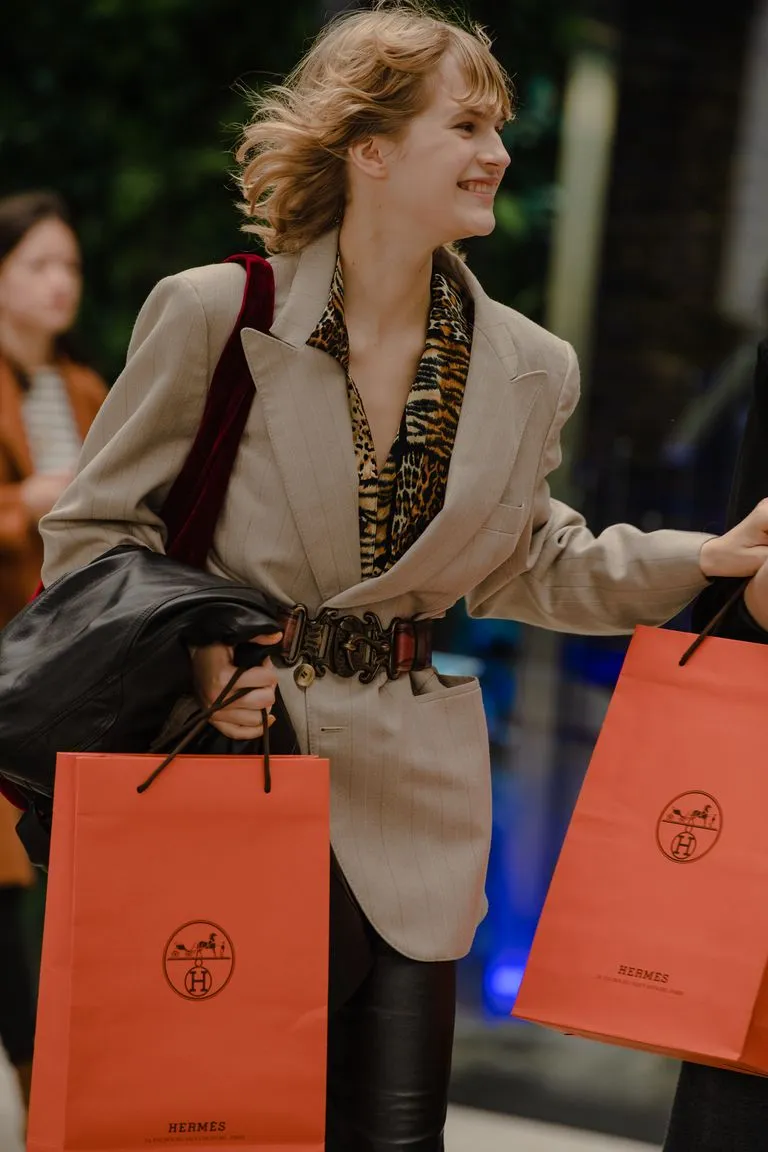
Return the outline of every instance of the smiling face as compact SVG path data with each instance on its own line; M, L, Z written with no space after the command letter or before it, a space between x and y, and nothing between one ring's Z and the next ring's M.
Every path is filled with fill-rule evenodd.
M510 160L500 136L505 120L499 107L475 107L468 101L466 80L454 58L446 54L431 87L430 96L423 110L414 116L399 139L381 144L386 167L381 196L401 228L414 229L431 249L465 238L490 234L495 227L494 198Z

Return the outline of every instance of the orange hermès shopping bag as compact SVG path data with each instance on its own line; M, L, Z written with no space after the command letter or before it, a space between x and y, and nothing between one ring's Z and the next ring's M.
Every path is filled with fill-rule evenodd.
M179 756L143 795L136 789L163 757L68 754L58 757L28 1152L146 1152L150 1148L320 1152L324 1145L328 964L329 859L328 762L314 757L271 757L272 789L265 793L262 758L241 756Z
M575 809L541 918L513 1014L563 1031L710 1064L768 1074L768 757L765 732L768 715L768 646L709 637L683 667L678 662L694 638L690 634L641 627L632 640Z

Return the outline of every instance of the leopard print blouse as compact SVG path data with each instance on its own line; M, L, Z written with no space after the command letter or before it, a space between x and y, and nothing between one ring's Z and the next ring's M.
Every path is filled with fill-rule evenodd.
M371 431L360 394L349 373L349 345L344 313L344 293L341 263L338 259L327 306L307 344L333 356L345 371L359 483L359 520L362 579L369 579L385 573L419 537L443 506L447 478L468 372L472 338L472 300L458 284L439 269L433 271L431 287L432 298L425 347L405 408L401 425L385 465L379 472Z

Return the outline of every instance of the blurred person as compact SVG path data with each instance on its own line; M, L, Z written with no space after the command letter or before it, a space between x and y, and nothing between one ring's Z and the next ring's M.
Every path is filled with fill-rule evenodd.
M82 280L79 245L63 202L50 192L30 192L0 199L0 629L27 603L39 581L43 547L38 530L39 518L50 510L72 477L83 440L107 390L98 376L69 355L65 336L74 323L81 296ZM24 930L25 898L34 876L14 829L17 812L0 796L0 956L3 962L0 983L0 1039L17 1071L24 1101L28 1103L34 1024L34 997Z
M691 1063L683 1063L674 1100L664 1152L768 1152L768 1078ZM744 509L768 493L768 337L758 345L756 369L753 349L752 364L753 391L730 495L727 524L737 523ZM764 564L715 629L717 635L741 641L768 643L768 564ZM694 630L701 631L726 603L734 588L734 581L717 580L696 600L692 621Z
M285 83L261 94L239 150L246 228L260 236L272 258L277 302L270 334L245 330L242 343L257 389L207 566L212 572L259 589L276 604L285 631L283 657L242 676L251 693L220 713L213 726L236 741L257 739L278 685L303 751L331 759L331 842L368 949L344 1002L329 1015L327 1145L331 1152L441 1151L455 1015L455 961L467 953L485 909L483 893L490 838L490 763L481 693L474 677L441 677L431 664L431 622L464 596L472 613L583 633L620 633L670 619L715 575L752 575L768 555L768 509L761 505L724 537L614 525L595 538L577 512L550 497L547 476L561 462L560 433L579 396L577 360L571 346L486 295L453 247L458 240L493 232L495 195L510 161L500 134L512 111L509 83L482 29L460 27L413 4L397 3L344 14L331 23ZM88 436L78 475L43 522L46 584L122 543L165 550L160 508L200 424L210 377L239 313L245 281L242 267L222 263L169 276L155 288L139 314L123 372ZM213 644L190 653L199 697L211 701L232 673L232 650ZM331 971L357 964L335 938L331 917Z
M78 242L64 205L57 195L47 192L31 192L0 199L0 628L24 606L36 588L42 562L42 544L38 530L39 519L51 509L73 475L84 437L107 392L102 379L72 356L66 338L78 311L82 287L81 257Z

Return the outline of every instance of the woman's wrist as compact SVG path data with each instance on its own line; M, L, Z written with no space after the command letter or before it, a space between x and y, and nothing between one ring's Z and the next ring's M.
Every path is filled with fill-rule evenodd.
M708 579L713 579L718 573L718 544L720 537L716 536L712 536L702 544L699 554L699 562L703 575Z

